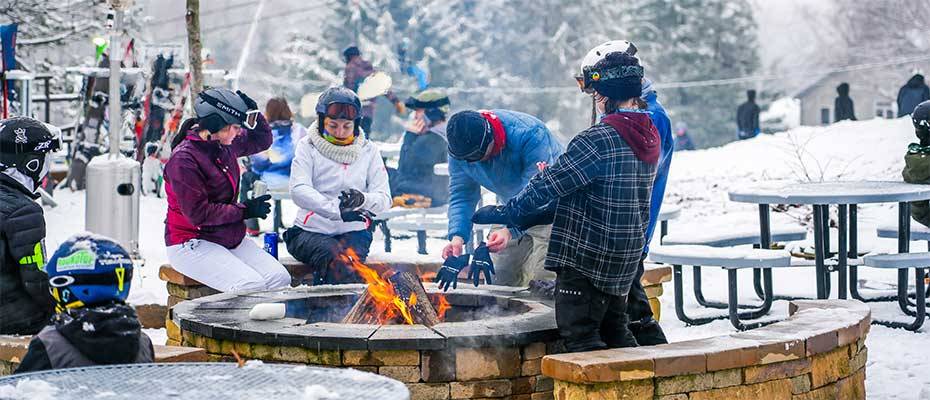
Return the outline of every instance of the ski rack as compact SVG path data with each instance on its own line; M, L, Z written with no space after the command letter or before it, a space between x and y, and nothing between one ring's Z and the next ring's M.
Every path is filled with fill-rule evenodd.
M65 73L74 73L92 77L109 77L109 68L91 67L65 67ZM141 75L146 76L148 68L134 67L130 68L121 68L121 75L134 76ZM221 77L228 80L229 75L229 71L218 69L206 69L202 71L204 76ZM168 70L168 74L183 77L188 71L187 69L173 68Z

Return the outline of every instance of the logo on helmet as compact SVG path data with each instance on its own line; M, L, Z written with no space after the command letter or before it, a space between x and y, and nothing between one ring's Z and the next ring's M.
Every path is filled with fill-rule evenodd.
M15 143L22 144L24 144L28 142L28 140L26 136L26 130L23 128L18 128L14 130L15 136Z
M39 152L45 150L47 150L51 148L52 140L47 140L49 141L41 142L35 146L34 150L35 152Z
M61 272L79 270L95 270L96 256L88 250L80 250L69 256L60 258L57 263L57 271Z

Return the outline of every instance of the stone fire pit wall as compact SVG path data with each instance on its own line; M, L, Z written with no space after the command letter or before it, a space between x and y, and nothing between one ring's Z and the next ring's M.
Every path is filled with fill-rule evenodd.
M861 302L849 300L791 301L788 319L762 328L730 335L643 348L619 349L547 356L542 363L543 374L555 379L554 397L559 400L596 398L600 399L687 400L720 399L865 399L865 369L867 350L864 343L870 326L870 309Z
M326 287L304 287L276 292L243 295L219 294L180 303L171 310L171 320L179 327L182 345L204 348L213 361L233 361L233 352L246 359L352 368L380 374L404 382L410 390L412 399L437 399L500 398L528 400L553 399L554 380L541 374L541 363L544 356L555 352L558 337L552 308L537 302L519 298L515 288L484 286L480 289L458 289L445 297L454 306L489 305L511 310L508 315L461 322L445 322L430 328L421 325L409 326L352 325L330 322L307 323L306 319L291 314L291 302L306 302L307 295L340 301L349 306L363 289L364 285L339 285ZM289 310L286 319L273 321L251 321L246 317L251 306L260 302L285 302ZM435 285L427 285L427 292L436 293ZM317 307L311 298L310 308Z

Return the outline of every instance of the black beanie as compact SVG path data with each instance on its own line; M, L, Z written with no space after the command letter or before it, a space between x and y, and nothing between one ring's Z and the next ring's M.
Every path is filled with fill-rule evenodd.
M642 86L643 70L637 58L621 52L617 52L609 54L595 65L593 70L598 71L599 80L592 77L592 87L600 94L614 100L623 100L640 97L642 93Z
M490 123L478 112L469 110L456 113L449 120L446 128L447 132L448 148L450 155L454 158L472 162L479 161L487 152L489 146L493 144L494 137Z

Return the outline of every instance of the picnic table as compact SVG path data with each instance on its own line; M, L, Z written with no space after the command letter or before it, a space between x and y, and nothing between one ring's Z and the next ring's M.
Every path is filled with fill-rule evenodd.
M838 298L847 299L847 286L855 299L867 301L857 293L855 266L850 268L850 275L847 283L847 268L850 258L858 258L857 205L869 203L898 203L898 253L909 253L910 229L910 201L930 200L930 186L887 181L839 181L837 182L800 183L772 182L730 191L728 196L731 201L757 204L759 208L760 230L760 245L764 250L772 246L770 211L771 204L804 204L813 206L816 287L817 299L827 299L830 293L830 274L825 259L834 257L829 246L829 207L835 204L838 208L838 242L836 270L839 276ZM899 285L906 284L906 269L898 273Z
M169 363L165 364L132 364L71 368L13 375L0 378L0 387L10 385L16 390L17 385L27 380L33 381L28 386L49 385L57 398L77 399L108 398L130 398L140 400L159 400L173 398L196 399L259 399L266 400L308 398L395 400L405 400L410 398L409 391L401 382L375 374L354 370L278 364L248 364L241 369L234 363Z

